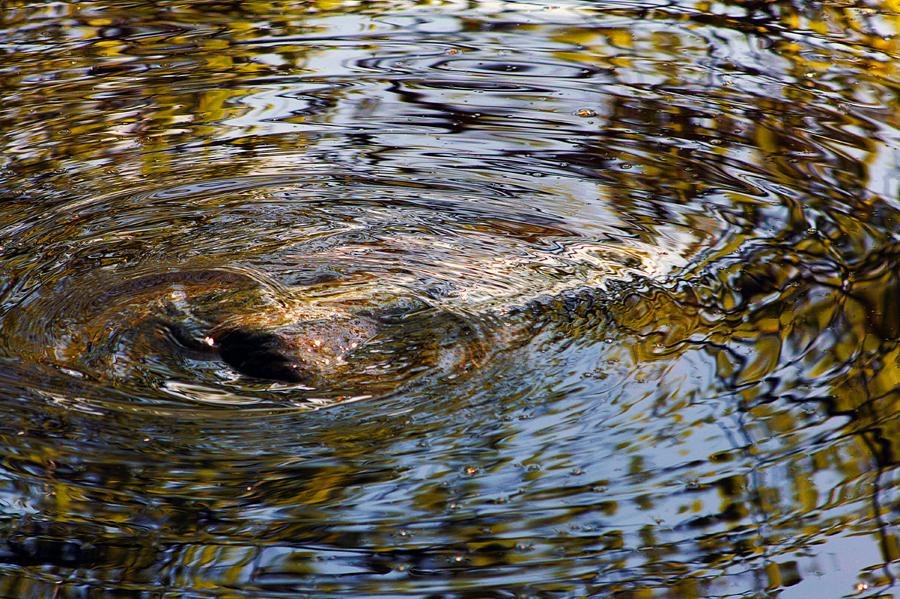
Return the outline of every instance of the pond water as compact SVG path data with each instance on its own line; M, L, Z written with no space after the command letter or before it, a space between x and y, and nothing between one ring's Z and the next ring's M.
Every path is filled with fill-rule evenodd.
M9 2L0 11L0 588L3 597L555 597L894 597L900 572L900 201L900 8L894 3L769 1L311 2Z

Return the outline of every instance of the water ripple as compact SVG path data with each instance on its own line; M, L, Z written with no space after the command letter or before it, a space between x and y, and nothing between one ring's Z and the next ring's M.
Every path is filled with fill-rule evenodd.
M892 592L897 485L898 237L896 14L879 4L731 3L420 3L393 1L334 6L318 3L18 4L0 17L0 148L0 594L61 597L178 594L196 597L351 596L873 596Z

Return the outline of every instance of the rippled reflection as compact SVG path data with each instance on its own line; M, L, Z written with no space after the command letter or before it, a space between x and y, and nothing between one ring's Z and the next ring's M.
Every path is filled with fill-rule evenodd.
M13 3L0 13L0 414L0 594L7 596L316 596L515 597L888 596L896 585L898 339L900 330L898 186L897 15L887 4L775 3L368 3L336 7L320 3Z

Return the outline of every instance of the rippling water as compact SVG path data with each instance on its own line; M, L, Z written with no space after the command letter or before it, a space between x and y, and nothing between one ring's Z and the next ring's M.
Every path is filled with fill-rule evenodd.
M0 590L4 597L891 597L898 572L900 324L899 15L895 4L768 2L420 3L7 3L0 13Z

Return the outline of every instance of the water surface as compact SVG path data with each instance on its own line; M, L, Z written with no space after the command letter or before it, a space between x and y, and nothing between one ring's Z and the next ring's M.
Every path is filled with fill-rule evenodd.
M898 12L893 4L772 2L420 3L14 3L0 14L0 541L0 588L7 597L889 597L896 593L900 300ZM288 335L321 359L316 376L294 383L253 377L190 345L236 326ZM161 321L185 326L187 342Z

